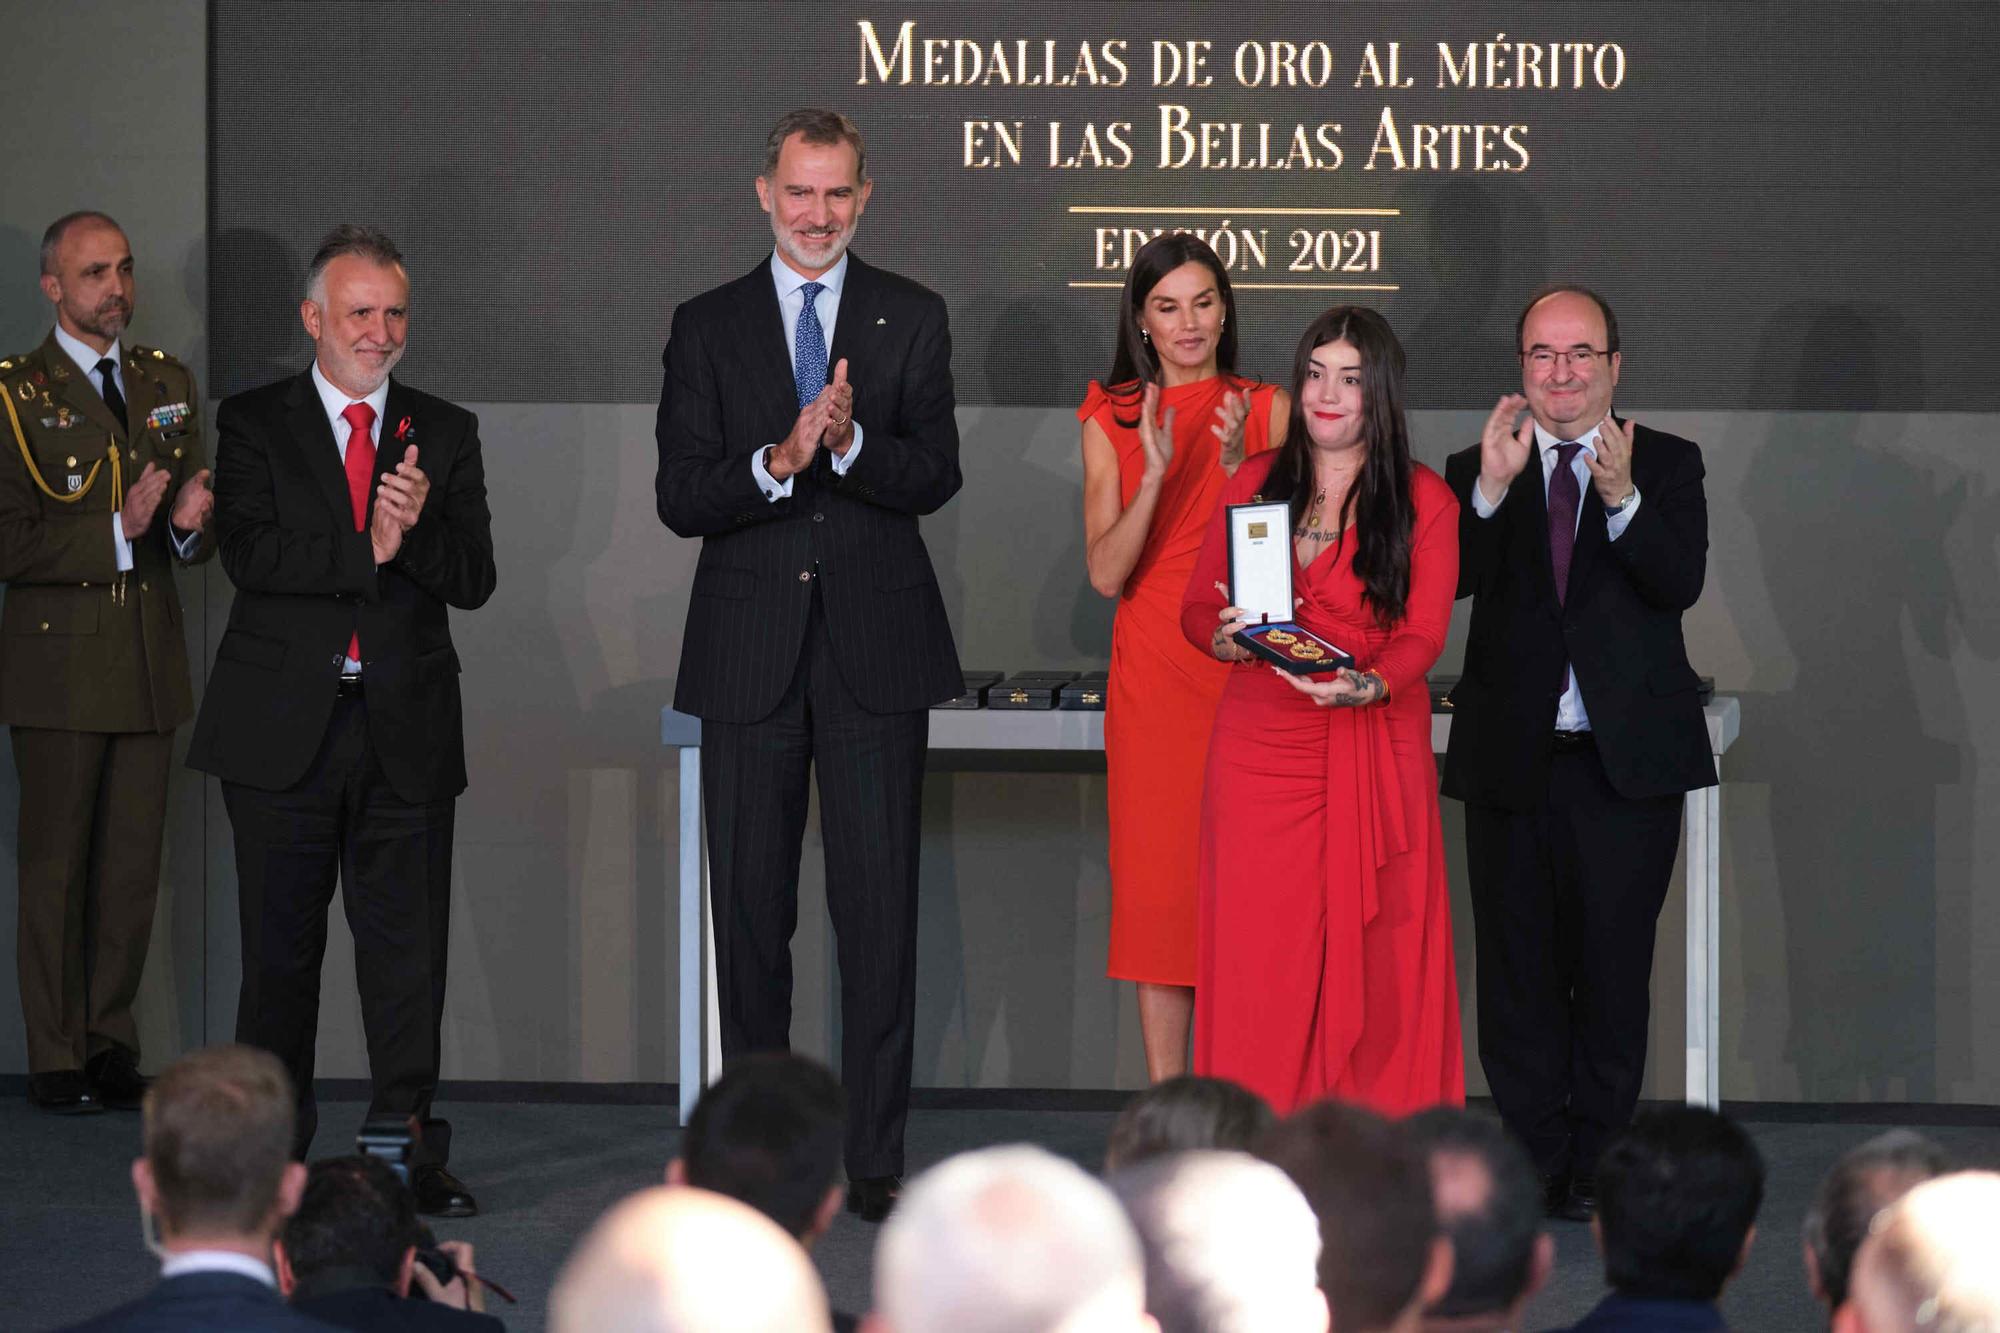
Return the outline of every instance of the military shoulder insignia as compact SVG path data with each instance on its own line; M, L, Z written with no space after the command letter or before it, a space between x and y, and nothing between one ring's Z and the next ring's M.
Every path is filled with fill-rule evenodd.
M148 360L174 362L178 360L161 349L134 344L131 349L132 355L135 360Z

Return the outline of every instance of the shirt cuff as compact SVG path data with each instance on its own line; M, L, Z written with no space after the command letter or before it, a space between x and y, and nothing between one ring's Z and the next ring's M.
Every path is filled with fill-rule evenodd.
M832 468L836 475L843 476L848 472L860 454L863 446L864 434L862 426L856 421L853 431L853 439L845 454L832 454Z
M134 558L131 544L123 532L121 515L114 512L112 516L117 571L126 572L134 569Z
M1614 542L1621 536L1640 507L1641 499L1635 486L1630 502L1621 509L1607 514L1607 539Z
M199 531L183 534L169 524L169 535L177 557L184 561L192 558L200 543L201 535Z
M1474 512L1481 519L1491 518L1497 510L1500 502L1488 503L1476 475L1473 481L1471 501ZM1507 497L1503 491L1501 502Z
M768 500L774 502L783 498L790 498L792 491L792 477L780 482L771 475L764 462L765 450L760 448L751 455L751 468L758 487Z

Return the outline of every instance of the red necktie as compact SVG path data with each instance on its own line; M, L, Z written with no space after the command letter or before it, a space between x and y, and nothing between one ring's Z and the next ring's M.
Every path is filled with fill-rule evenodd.
M365 402L353 402L345 409L341 416L350 424L350 433L344 458L345 469L356 531L363 531L367 524L371 480L375 465L376 449L372 439L371 429L375 414L373 408ZM357 662L361 661L357 634L351 634L346 656Z

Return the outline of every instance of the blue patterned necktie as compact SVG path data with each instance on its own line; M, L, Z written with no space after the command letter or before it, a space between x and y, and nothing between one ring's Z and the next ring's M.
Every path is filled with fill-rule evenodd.
M800 289L802 306L795 332L794 368L798 407L802 410L817 398L827 384L828 356L824 333L816 308L816 298L825 289L823 284L808 281Z

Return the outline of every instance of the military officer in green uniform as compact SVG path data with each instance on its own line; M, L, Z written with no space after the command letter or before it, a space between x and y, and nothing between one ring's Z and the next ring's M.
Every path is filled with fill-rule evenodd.
M173 731L193 714L188 654L173 569L213 555L197 388L190 370L162 351L121 341L133 307L133 263L127 239L109 216L85 211L56 220L42 239L40 287L54 307L55 328L36 350L0 360L0 579L6 586L0 617L0 721L8 725L20 786L18 857L18 970L30 1068L29 1099L50 1112L136 1106L144 1090L133 1011L154 916Z

